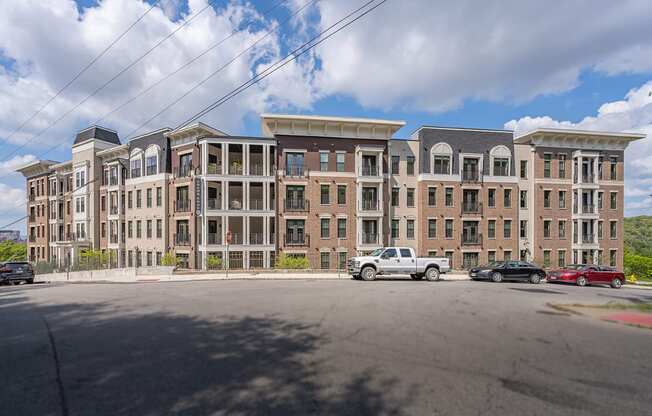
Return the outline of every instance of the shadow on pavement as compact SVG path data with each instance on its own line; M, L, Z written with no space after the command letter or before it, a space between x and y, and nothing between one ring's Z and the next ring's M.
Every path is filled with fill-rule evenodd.
M219 316L209 319L164 312L141 315L137 311L117 309L110 304L35 304L16 291L0 295L0 315L30 318L31 325L7 326L0 348L4 360L13 360L12 353L18 347L25 350L25 355L4 367L3 381L8 388L0 392L0 414L145 415L181 414L186 415L248 415L257 414L288 415L293 414L400 415L410 402L410 397L397 397L396 380L380 377L375 369L349 374L346 379L329 373L328 362L315 361L314 352L329 341L314 326L270 317L247 317ZM57 390L53 349L46 333L50 326L58 358L62 392L51 393L48 400L34 400L28 393L35 391ZM29 354L40 354L42 363L37 370L21 371L29 363ZM0 326L9 321L0 319Z

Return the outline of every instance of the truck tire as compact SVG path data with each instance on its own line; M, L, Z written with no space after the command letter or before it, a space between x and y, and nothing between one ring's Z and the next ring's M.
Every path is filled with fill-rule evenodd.
M440 272L438 268L433 266L427 269L425 273L426 279L429 281L438 281L440 278Z
M421 280L423 279L423 275L421 274L411 274L410 277L414 280Z
M361 277L364 281L371 281L375 280L376 276L376 271L373 267L369 266L365 266L361 271L360 275Z

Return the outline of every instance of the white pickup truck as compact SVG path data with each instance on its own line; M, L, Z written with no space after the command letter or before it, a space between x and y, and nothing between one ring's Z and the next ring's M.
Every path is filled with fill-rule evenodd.
M357 279L361 279L367 281L375 280L377 275L394 275L398 274L409 275L416 280L420 280L425 276L427 280L432 281L439 280L440 274L450 271L450 266L448 258L444 257L416 257L414 249L407 247L386 247L377 249L366 256L353 257L347 262L348 273Z

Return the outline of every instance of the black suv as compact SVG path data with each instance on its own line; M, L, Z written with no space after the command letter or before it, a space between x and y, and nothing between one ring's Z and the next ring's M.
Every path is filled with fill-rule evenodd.
M0 283L8 283L25 282L31 284L34 280L34 272L32 266L27 262L8 262L0 265Z

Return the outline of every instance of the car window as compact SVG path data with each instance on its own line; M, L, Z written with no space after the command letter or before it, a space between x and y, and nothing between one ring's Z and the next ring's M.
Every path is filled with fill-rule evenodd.
M18 269L26 270L29 268L29 264L25 263L8 263L4 266L7 268L13 270L11 271L15 271Z
M397 253L395 249L391 248L393 249L388 249L382 254L385 256L389 258L393 258L397 257Z
M533 268L535 267L531 264L526 262L519 262L519 266L521 267L528 268Z
M411 258L412 257L411 250L406 248L402 248L401 247L400 252L401 257Z
M518 268L519 266L519 262L508 262L507 265L508 268Z

